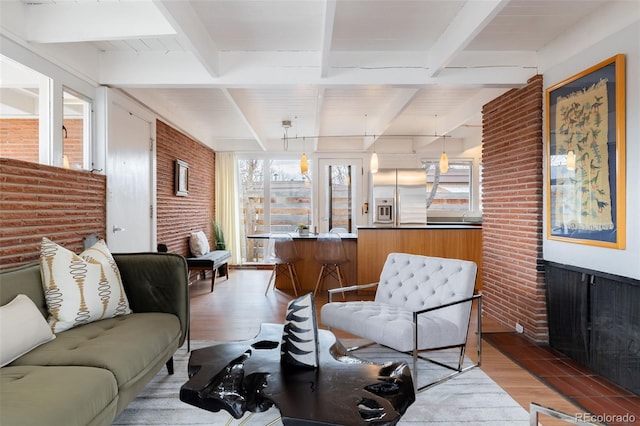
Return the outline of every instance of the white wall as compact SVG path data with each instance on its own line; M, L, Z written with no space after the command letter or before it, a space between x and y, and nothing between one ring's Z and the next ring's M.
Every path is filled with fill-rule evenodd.
M621 250L548 240L546 236L547 223L545 218L543 249L545 260L582 267L594 270L640 279L640 193L638 189L640 185L640 95L640 32L640 22L636 23L613 34L546 70L543 75L545 89L590 67L621 52L626 55L626 249ZM547 206L547 196L545 192L545 213Z

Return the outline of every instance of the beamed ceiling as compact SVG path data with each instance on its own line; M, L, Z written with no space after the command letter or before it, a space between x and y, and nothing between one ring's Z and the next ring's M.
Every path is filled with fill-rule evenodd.
M524 85L527 80L565 57L562 51L563 43L589 42L589 26L613 7L633 7L633 3L596 0L305 0L277 1L271 0L191 1L2 0L2 32L92 83L121 89L171 123L208 146L221 151L282 151L283 119L293 122L288 137L308 137L306 150L357 152L370 150L375 139L377 149L393 150L395 146L421 151L443 134L463 140L462 146L480 143L481 106L510 89ZM409 142L396 144L401 137ZM288 145L297 149L293 140Z

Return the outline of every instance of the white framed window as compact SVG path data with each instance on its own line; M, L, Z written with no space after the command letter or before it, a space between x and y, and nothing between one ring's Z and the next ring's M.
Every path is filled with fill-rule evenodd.
M423 161L427 174L427 182L428 212L437 212L448 211L467 212L472 210L472 194L473 182L472 177L473 161L461 160L450 161L447 173L441 173L439 167L439 160L431 160L429 161Z
M91 127L91 111L92 109L91 102L80 95L64 87L63 96L63 135L62 137L63 167L75 169L90 169Z
M264 263L265 240L247 238L247 235L276 232L294 232L300 224L308 224L313 223L312 194L312 186L310 180L312 163L309 163L309 172L303 175L300 171L300 158L254 158L246 157L238 159L238 167L240 178L240 189L239 200L241 221L242 259L243 263Z
M52 164L51 127L51 108L50 96L52 84L52 79L1 54L0 57L0 157L10 158L42 164Z

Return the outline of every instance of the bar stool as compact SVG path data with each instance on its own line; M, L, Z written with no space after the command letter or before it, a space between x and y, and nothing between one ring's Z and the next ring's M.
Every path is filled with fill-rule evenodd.
M270 237L269 242L269 252L268 261L274 263L274 267L265 292L266 296L273 280L275 289L275 277L278 271L289 278L296 297L298 296L298 291L299 283L296 272L294 262L300 259L294 242L291 236L287 234L277 234Z
M320 284L328 276L334 276L338 281L341 288L343 287L343 275L340 266L349 260L346 255L342 241L339 235L335 233L323 233L318 235L316 246L315 259L322 265L314 292L315 297Z

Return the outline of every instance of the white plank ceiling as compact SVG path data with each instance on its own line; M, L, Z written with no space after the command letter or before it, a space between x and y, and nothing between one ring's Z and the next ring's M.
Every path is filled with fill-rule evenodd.
M2 32L8 36L22 40L60 65L99 84L120 88L187 133L217 150L282 151L283 119L293 122L287 136L309 137L306 150L359 152L370 150L375 136L377 148L400 137L410 138L413 150L420 150L436 140L433 133L465 139L469 128L480 125L482 105L539 73L540 52L614 2L603 0L168 0L2 0ZM301 151L302 142L290 141L290 147ZM343 136L338 144L327 136Z

